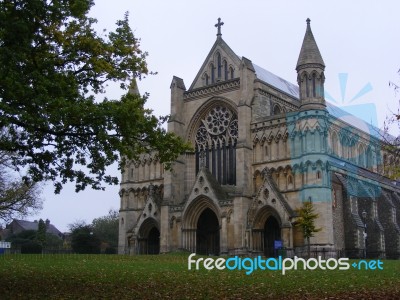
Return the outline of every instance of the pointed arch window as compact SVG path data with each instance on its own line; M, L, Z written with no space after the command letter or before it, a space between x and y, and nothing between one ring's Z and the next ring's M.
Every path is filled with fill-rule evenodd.
M338 155L339 155L338 146L338 138L336 133L334 132L332 135L332 148L333 154Z
M358 150L358 163L360 167L364 167L365 165L365 153L364 149L362 145L359 145Z
M281 114L281 109L279 105L277 104L274 105L273 114L276 115Z
M316 97L316 74L314 73L312 77L312 91L313 97Z
M233 79L234 77L234 69L231 67L229 68L230 72L230 79Z
M214 84L215 82L215 69L214 64L212 64L210 65L211 73L211 84Z
M342 157L345 159L349 158L348 157L347 145L348 145L347 139L344 136L341 142L342 146Z
M373 157L371 148L368 148L366 152L367 156L366 154L366 159L367 161L366 166L368 169L372 169L374 164L373 163Z
M238 123L236 114L224 106L217 105L209 111L205 118L201 120L201 123L197 130L195 138L196 173L203 168L207 168L214 176L220 184L236 185L236 146L238 135Z
M222 76L222 67L221 56L219 52L217 55L217 71L218 69L217 74L219 80Z
M205 81L205 85L209 85L209 77L207 73L205 73L204 77Z
M229 75L228 65L226 60L224 60L224 74L225 72L224 77L225 78L223 79L228 80L228 73Z
M310 80L306 74L305 80L306 84L306 97L309 97L310 96L309 85L309 80Z
M292 188L293 186L293 177L290 173L287 177L287 182L288 188Z

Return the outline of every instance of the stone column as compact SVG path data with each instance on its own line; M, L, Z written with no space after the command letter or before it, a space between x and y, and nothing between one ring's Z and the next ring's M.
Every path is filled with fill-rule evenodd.
M227 240L227 221L226 216L224 216L221 218L221 222L220 239L220 254L223 255L228 253Z
M164 204L162 205L161 205L160 226L160 253L166 253L170 251L169 246L170 240L169 242L170 237L169 232L169 206Z
M293 246L293 239L292 228L290 224L283 224L281 230L281 234L283 243L283 247L288 248L292 248Z

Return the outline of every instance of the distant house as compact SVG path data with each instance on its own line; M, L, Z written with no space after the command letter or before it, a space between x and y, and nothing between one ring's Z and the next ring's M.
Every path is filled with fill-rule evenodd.
M6 240L4 239L9 236L9 229L5 228L3 228L0 224L0 241Z
M6 226L6 229L3 229L0 233L0 234L4 240L5 239L11 235L16 234L18 234L24 231L30 230L34 230L37 231L38 227L39 221L35 220L34 222L30 221L20 220L14 219L11 223ZM60 237L58 238L63 238L64 234L60 231L52 224L51 224L49 219L46 219L45 223L46 225L46 232L54 235Z

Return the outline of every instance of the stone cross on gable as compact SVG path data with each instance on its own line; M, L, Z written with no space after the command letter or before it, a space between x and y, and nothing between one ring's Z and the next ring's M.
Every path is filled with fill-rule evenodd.
M222 36L221 32L221 28L223 24L224 26L224 22L221 22L221 18L218 18L218 23L214 26L218 28L217 38L218 37Z

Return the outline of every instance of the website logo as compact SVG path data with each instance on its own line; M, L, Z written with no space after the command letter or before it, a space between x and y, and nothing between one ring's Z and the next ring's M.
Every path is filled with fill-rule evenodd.
M212 269L222 270L227 269L231 271L236 270L244 270L247 276L258 270L263 271L267 270L272 271L281 271L282 275L285 275L287 271L294 270L314 270L318 269L325 270L349 270L351 266L355 269L360 270L383 270L383 262L379 260L372 260L368 261L362 260L350 264L349 259L347 258L334 258L324 259L320 256L317 258L312 258L306 259L295 256L294 258L284 258L280 256L276 258L264 258L260 256L249 258L251 257L243 257L235 256L228 258L224 258L220 257L215 259L211 257L206 258L202 257L195 258L196 253L191 253L188 258L188 270L199 270L203 268L207 270L214 270Z

